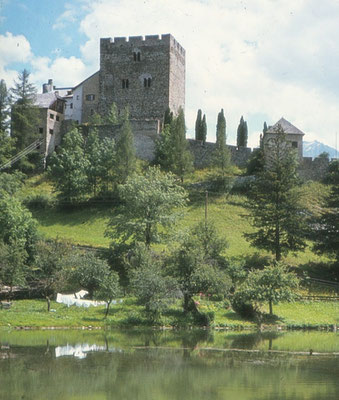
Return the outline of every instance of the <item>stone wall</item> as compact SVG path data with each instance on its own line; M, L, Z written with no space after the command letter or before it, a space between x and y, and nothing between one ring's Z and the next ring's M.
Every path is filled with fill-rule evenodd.
M131 126L134 136L137 157L150 162L154 159L155 141L159 136L160 121L156 120L131 120ZM325 175L327 171L329 162L327 158L317 158L313 159L305 156L300 163L299 174L303 180L321 180ZM193 155L195 168L205 168L213 163L215 147L215 143L207 142L204 144L200 141L192 139L188 139L189 149ZM231 162L240 167L245 167L253 151L258 149L244 148L238 148L232 145L227 145L231 155ZM102 125L97 127L100 138L109 137L116 139L118 138L121 125ZM63 133L70 129L70 125L69 121L63 121ZM89 127L88 125L79 125L85 135L87 134Z
M204 144L200 141L192 139L188 139L190 151L191 151L194 157L194 163L196 168L203 168L208 166L212 164L214 156L215 148L216 144L211 142L207 142ZM245 167L248 160L252 152L251 148L237 148L237 146L227 145L228 150L230 151L231 159L232 163L240 167Z

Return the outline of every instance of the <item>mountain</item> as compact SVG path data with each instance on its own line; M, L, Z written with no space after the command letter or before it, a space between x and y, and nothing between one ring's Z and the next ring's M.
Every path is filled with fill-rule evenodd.
M326 152L328 153L330 158L336 158L337 154L336 149L335 149L315 140L315 141L310 142L304 141L303 144L303 156L306 157L314 157L312 158L319 156L321 153ZM339 150L338 152L338 157L339 155Z

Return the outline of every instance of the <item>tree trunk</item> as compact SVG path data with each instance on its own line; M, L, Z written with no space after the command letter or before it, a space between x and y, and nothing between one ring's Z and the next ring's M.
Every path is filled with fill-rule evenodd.
M104 319L105 318L106 319L108 315L111 302L112 301L108 301L107 304L105 315Z
M273 315L273 311L272 300L270 300L269 303L269 314L272 315Z
M47 311L50 312L50 300L49 296L46 296L47 306Z
M199 313L199 312L196 306L194 301L191 296L192 295L187 294L184 294L184 302L183 306L185 314L186 313L191 312L195 313Z

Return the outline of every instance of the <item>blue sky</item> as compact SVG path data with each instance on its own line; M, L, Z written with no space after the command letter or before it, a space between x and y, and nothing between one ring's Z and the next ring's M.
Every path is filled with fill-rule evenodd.
M201 108L208 118L208 139L214 142L216 118L219 110L224 108L227 121L228 143L235 143L236 131L241 115L247 120L250 134L249 142L251 146L257 145L264 121L272 125L282 116L306 133L304 140L316 139L335 148L336 134L339 129L339 48L337 41L339 34L339 0L269 0L43 0L0 0L0 79L5 79L9 88L19 72L25 67L31 71L31 78L40 90L41 84L51 78L57 86L74 86L99 69L99 38L104 37L172 33L186 50L186 121L188 129L188 136L192 136L197 109Z

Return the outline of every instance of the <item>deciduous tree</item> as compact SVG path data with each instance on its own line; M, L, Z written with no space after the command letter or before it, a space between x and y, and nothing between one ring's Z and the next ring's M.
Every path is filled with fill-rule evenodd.
M54 152L51 159L49 170L49 174L54 184L55 189L59 192L59 201L73 204L81 200L82 200L88 189L88 181L86 173L88 166L88 161L85 156L84 147L84 139L76 127L64 136L63 141L57 152Z
M162 173L158 167L151 167L142 175L134 175L130 177L124 185L119 185L118 190L123 203L118 214L113 217L108 223L106 235L119 242L136 241L142 242L149 246L153 243L159 240L164 233L160 231L160 227L169 227L176 221L187 201L187 195L184 189L176 183L175 177L170 173Z
M170 260L170 267L171 273L177 280L184 297L183 308L185 312L192 311L196 313L198 311L194 302L193 296L199 293L220 294L227 294L231 285L231 281L225 270L226 263L220 252L224 249L225 243L216 234L214 226L202 223L193 228L183 240L181 245L174 253Z
M242 301L245 302L256 303L260 305L267 302L269 305L269 314L273 315L273 305L283 301L288 302L295 300L297 297L298 279L295 273L288 271L288 268L283 263L275 263L266 267L262 270L252 270L248 275L245 281L240 286L235 294L236 297L241 297Z

